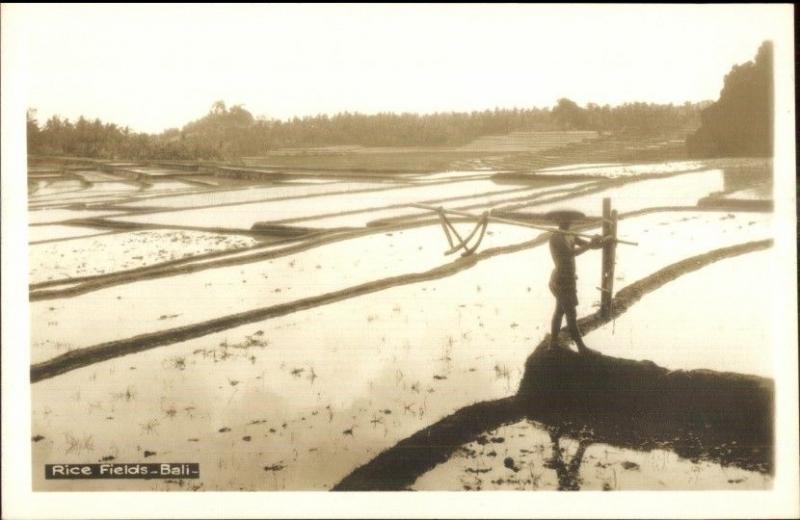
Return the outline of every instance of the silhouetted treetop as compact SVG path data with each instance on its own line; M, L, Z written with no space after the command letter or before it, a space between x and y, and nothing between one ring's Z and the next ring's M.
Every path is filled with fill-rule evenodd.
M701 115L701 128L686 140L690 154L697 157L740 156L773 156L773 114L774 110L773 89L773 49L772 42L764 41L758 50L755 60L733 66L731 70L725 77L719 100L703 111Z

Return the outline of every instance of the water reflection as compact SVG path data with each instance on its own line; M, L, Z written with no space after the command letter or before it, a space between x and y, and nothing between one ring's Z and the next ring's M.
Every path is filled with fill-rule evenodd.
M539 349L530 357L520 389L530 418L555 427L574 438L588 437L600 442L638 451L669 450L690 461L710 461L717 464L768 473L773 470L773 382L765 378L704 370L686 371L670 371L647 361L640 362L600 355L587 360L571 352L553 352Z
M562 434L561 430L557 428L550 428L548 431L552 444L552 458L545 462L544 466L555 470L558 478L558 491L571 491L580 490L580 471L586 449L592 444L592 440L584 439L579 440L577 449L568 463L563 460L563 452L567 450L561 449L560 442Z
M754 161L751 163L746 162L739 164L722 168L724 191L729 192L757 186L762 190L771 193L773 174L772 164L762 161Z
M604 490L770 489L773 477L766 471L755 471L702 458L689 458L680 455L668 447L656 448L637 447L600 436L584 428L578 430L565 425L546 425L528 418L483 432L475 441L460 446L446 462L437 465L420 476L411 487L416 490L557 490L561 491Z
M773 466L773 383L766 378L705 370L671 371L650 363L596 355L589 359L567 350L538 349L529 359L514 407L500 401L483 404L483 409L457 415L413 442L434 439L437 447L450 440L455 445L445 464L416 465L421 476L414 484L414 489L515 489L520 490L543 489L573 490L586 489L763 489L771 486ZM462 431L470 424L459 416L482 416L484 429L473 442L464 443L448 432Z

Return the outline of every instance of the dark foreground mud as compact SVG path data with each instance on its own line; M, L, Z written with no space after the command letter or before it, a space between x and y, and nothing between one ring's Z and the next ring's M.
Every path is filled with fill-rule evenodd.
M354 471L335 486L333 490L406 490L418 477L449 458L460 446L497 427L527 418L541 422L560 435L640 450L669 449L686 458L707 460L751 470L771 473L773 469L774 381L762 377L705 370L671 371L648 361L635 361L596 354L583 356L566 349L549 350L547 335L527 360L524 375L517 394L507 398L470 405L405 439ZM772 241L764 240L715 250L671 265L621 290L615 298L611 318L603 319L598 312L579 320L585 333L619 316L646 294L681 276L719 260L771 247Z
M401 441L349 475L332 489L340 491L409 489L420 476L451 457L458 448L503 425L529 419L545 424L552 435L578 438L582 444L601 443L642 451L666 449L693 461L704 460L766 473L773 471L773 426L774 384L772 380L755 376L706 370L671 371L648 361L636 361L600 355L583 356L572 351L541 347L529 358L518 394L507 398L470 405Z
M671 371L648 361L636 361L604 356L583 356L571 351L540 348L529 358L517 396L528 417L557 428L563 434L638 450L669 449L681 456L693 460L703 459L756 471L771 472L773 464L773 426L774 384L772 380L755 376L706 370Z
M502 399L476 403L466 407L401 441L391 448L381 453L369 463L357 469L334 487L333 491L358 491L403 490L412 485L418 476L437 465L446 461L460 445L470 442L486 431L524 418L524 411L519 400L514 396Z

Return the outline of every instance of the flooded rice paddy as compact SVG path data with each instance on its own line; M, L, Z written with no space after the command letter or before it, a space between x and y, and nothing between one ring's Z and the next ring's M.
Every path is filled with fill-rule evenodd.
M95 362L33 384L33 464L76 462L200 462L201 479L91 481L91 489L212 490L325 490L402 439L472 403L514 395L522 377L526 358L548 331L554 301L546 287L552 266L543 231L492 222L474 261L443 253L448 246L438 221L429 219L389 229L377 225L425 215L403 204L441 200L446 207L470 207L475 212L521 203L534 212L569 206L597 216L604 196L620 211L619 237L639 241L639 247L618 246L615 286L618 290L668 265L714 249L772 237L771 213L700 210L698 199L726 189L726 171L691 161L660 165L585 165L572 170L600 170L613 178L590 193L586 182L541 186L502 184L468 171L400 177L393 183L334 181L283 183L255 182L201 187L160 171L140 189L113 191L113 203L94 199L90 209L64 209L64 203L95 196L95 182L114 183L115 173L81 171L81 180L50 181L31 195L30 238L30 254L32 296L43 282L81 291L50 292L31 301L33 364L106 342L201 326L210 320L280 305L289 310L269 319L257 318L132 354ZM620 318L587 335L587 344L607 355L653 361L670 369L711 369L772 376L769 288L740 273L769 268L769 250L721 261L684 276L647 295ZM414 489L557 489L572 485L587 489L749 489L770 487L770 475L681 458L668 450L645 452L562 437L557 458L546 425L525 421L489 431L416 481ZM600 254L590 251L578 258L579 317L595 312L599 303ZM256 221L320 228L322 235L282 237L250 233ZM46 481L34 470L35 490L70 489L69 482ZM381 287L347 295L347 289L375 282ZM314 298L337 291L344 295L332 303ZM68 220L94 218L91 228ZM636 178L656 171L664 178ZM466 236L470 223L455 223Z
M619 490L711 490L719 489L742 490L771 489L772 478L765 474L699 460L694 461L682 458L668 450L658 449L645 452L582 439L552 436L546 425L526 420L487 432L475 441L460 447L454 457L421 476L411 488L415 490L567 490L614 491Z

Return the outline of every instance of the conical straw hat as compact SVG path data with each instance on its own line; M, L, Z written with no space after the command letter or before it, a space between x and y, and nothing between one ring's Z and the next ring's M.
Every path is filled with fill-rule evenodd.
M544 216L548 219L557 223L566 222L572 222L578 220L582 220L586 219L586 215L580 211L569 209L558 209L546 213Z

